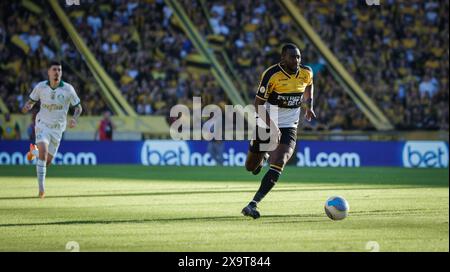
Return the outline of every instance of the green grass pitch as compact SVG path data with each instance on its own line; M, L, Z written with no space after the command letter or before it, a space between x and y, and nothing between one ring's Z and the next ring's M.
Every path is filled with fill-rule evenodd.
M448 169L352 168L303 168L287 167L276 186L259 206L262 217L257 220L241 216L240 211L253 196L258 187L264 171L258 176L251 175L242 168L198 167L90 166L51 166L47 171L47 198L43 200L37 198L37 185L34 166L0 166L0 251L67 251L66 246L69 241L77 241L80 251L363 251L369 251L367 242L374 241L379 245L379 251L449 251L449 206ZM348 200L350 207L349 217L342 221L332 221L326 217L323 207L325 200L332 195L341 195Z

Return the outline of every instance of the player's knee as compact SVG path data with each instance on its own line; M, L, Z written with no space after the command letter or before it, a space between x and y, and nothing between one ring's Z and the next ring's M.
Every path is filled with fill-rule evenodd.
M281 157L279 161L279 164L282 164L283 166L287 164L291 157L292 157L293 151L291 148L290 150L284 153Z
M46 153L39 153L39 157L38 155L39 160L46 161L48 160L48 157Z
M248 160L247 160L245 164L245 166L246 170L251 172L255 170L258 166L255 162Z

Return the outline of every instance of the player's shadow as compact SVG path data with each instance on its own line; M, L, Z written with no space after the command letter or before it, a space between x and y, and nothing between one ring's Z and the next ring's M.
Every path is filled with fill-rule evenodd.
M252 188L242 190L199 190L189 191L157 192L122 193L98 194L63 195L46 196L46 199L77 198L85 198L108 197L124 197L147 196L181 195L208 194L219 194L242 193L254 193L256 189ZM302 192L319 191L323 192L325 190L337 191L362 190L373 190L392 189L392 187L358 187L350 188L346 187L340 188L305 188L297 187L295 188L284 188L276 189L273 191L284 192ZM18 200L37 199L37 196L19 196L17 197L0 197L0 201L3 200ZM402 186L401 189L418 189L423 188L422 186Z
M317 214L299 215L287 214L285 215L266 215L257 220L252 219L241 215L237 216L226 216L204 217L194 217L172 218L137 219L109 220L85 220L63 221L53 222L31 223L20 223L0 224L0 228L9 227L27 227L50 226L80 225L103 224L134 224L157 223L164 223L185 222L190 221L198 223L209 221L236 221L236 222L240 221L261 222L265 224L270 223L278 223L291 221L295 218L299 219L292 222L300 223L301 222L307 223L324 221L324 216ZM289 218L289 221L283 220L279 222L273 220L284 218ZM318 218L316 219L309 219L311 218Z
M20 223L0 224L0 228L5 227L27 227L50 226L81 225L104 224L134 224L157 223L166 223L185 222L190 221L198 223L209 221L231 221L242 222L240 221L260 222L264 224L287 224L292 223L299 224L303 223L332 222L323 214L315 213L317 214L303 214L265 215L257 220L250 219L241 215L231 216L196 217L166 218L140 219L105 220L85 220L63 221L52 222L32 223ZM410 215L416 213L421 214L427 209L404 209L400 210L379 210L357 211L351 211L351 217L367 217L367 214L383 216L389 216Z

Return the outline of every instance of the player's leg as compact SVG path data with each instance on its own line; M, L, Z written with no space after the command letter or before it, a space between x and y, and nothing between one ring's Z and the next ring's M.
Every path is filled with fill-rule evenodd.
M252 152L250 149L247 154L247 156L245 164L246 170L251 172L255 175L259 173L263 165L265 160L268 158L268 154L265 152Z
M62 135L62 132L56 131L51 131L50 134L50 141L48 145L47 146L47 153L45 163L45 168L51 165L52 161L58 150L60 144L60 140ZM42 198L46 197L45 196L45 191L44 184L43 182L42 192L40 186L40 191L39 196ZM45 178L46 172L45 170L44 176L44 180L45 182Z
M48 154L46 164L48 166L50 166L54 157L56 154L59 148L60 142L60 138L61 138L58 133L54 133L53 135L52 133L52 138L48 148Z
M45 189L46 167L46 163L48 155L48 143L45 141L41 141L36 143L37 147L38 147L39 153L38 158L36 164L36 170L38 182L39 190L39 196L40 198L44 198L45 194Z
M263 178L260 186L253 199L242 211L244 215L253 217L255 219L259 217L260 215L256 209L257 205L267 194L274 186L278 180L282 172L284 167L291 157L294 152L295 148L296 136L296 129L282 129L282 135L280 141L280 143L274 151L270 152L270 168Z
M245 164L246 170L252 172L255 176L259 173L263 166L269 155L265 151L261 151L260 145L266 142L262 142L259 138L260 133L262 132L260 127L256 127L257 130L255 134L250 142L249 151L248 151L246 160Z
M46 164L47 167L51 165L52 161L54 156L49 153L48 152Z

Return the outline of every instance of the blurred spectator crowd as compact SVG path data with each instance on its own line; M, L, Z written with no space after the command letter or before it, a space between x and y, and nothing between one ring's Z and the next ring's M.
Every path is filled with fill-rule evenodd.
M367 6L364 1L329 0L313 1L298 1L298 5L306 18L338 58L347 68L356 80L388 117L397 129L437 129L448 130L449 122L448 101L449 53L448 49L449 25L449 1L427 0L396 1L392 0L381 1L381 6Z
M398 129L448 129L448 1L384 1L377 7L364 5L364 1L330 0L297 1L301 12L355 79L384 112ZM201 96L203 105L212 104L224 105L230 103L221 87L210 73L189 66L189 57L197 51L175 20L171 10L162 0L126 1L86 0L78 7L65 7L65 11L93 54L113 79L126 99L139 115L169 115L170 107L179 103L190 105L193 96ZM310 124L303 122L304 129L319 130L368 130L374 128L326 68L326 63L297 29L285 11L274 1L258 0L220 1L180 0L188 16L204 37L214 45L217 56L226 69L234 69L236 84L251 104L262 72L269 66L279 61L279 52L283 42L296 42L302 50L302 63L312 67L315 75L315 109L319 119ZM19 112L33 86L46 78L47 63L55 57L63 61L63 79L74 85L82 101L87 115L98 115L108 109L88 68L49 6L44 3L39 5L44 11L40 14L25 7L19 2L0 2L0 94L11 112ZM233 67L228 67L220 54L223 50Z

